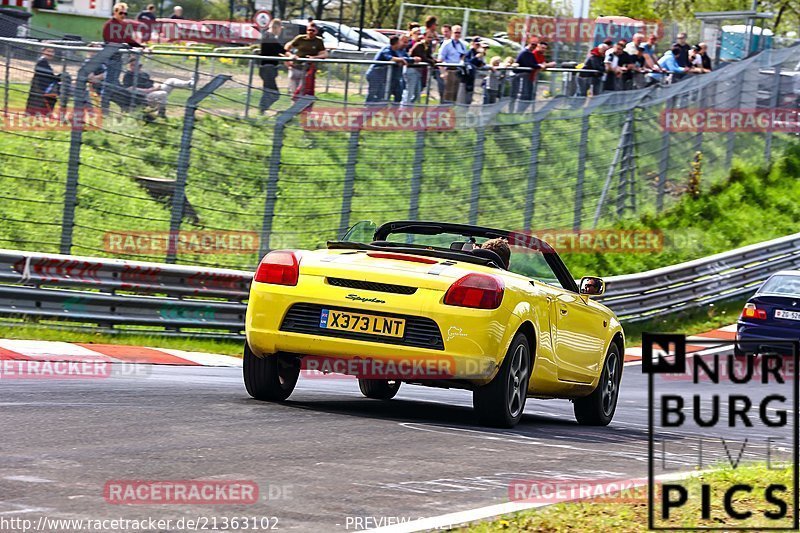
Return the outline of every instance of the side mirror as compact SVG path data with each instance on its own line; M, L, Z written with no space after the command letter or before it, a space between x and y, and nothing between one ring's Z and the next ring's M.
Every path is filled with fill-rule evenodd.
M589 276L581 278L579 289L580 294L583 294L591 296L598 296L604 294L605 290L605 283L600 277L594 277Z

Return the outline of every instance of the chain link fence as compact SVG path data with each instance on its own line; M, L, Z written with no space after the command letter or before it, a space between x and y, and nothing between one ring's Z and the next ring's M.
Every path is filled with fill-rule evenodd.
M50 63L61 80L53 114L62 121L10 119L26 107L39 50L45 45L6 40L2 85L4 125L0 133L0 248L251 269L266 250L278 248L313 248L339 236L359 220L421 219L469 223L520 231L601 228L666 209L688 190L691 173L701 169L704 189L725 179L735 157L763 165L795 134L764 131L669 131L663 127L664 114L672 111L797 108L796 65L800 59L797 48L767 51L744 61L679 82L635 91L611 92L590 98L574 97L574 72L552 73L559 78L555 95L539 81L534 101L521 104L508 95L486 105L479 86L471 104L441 105L435 78L423 104L371 108L364 103L369 88L366 72L373 62L358 60L330 60L317 63L316 97L291 98L283 65L278 74L279 95L263 114L259 108L263 93L257 57L172 51L143 55L110 49L58 46ZM175 80L159 98L112 98L107 111L84 128L72 128L68 118L80 102L93 111L103 107L103 82L95 78L110 61L118 61L122 77L148 76L160 84ZM336 120L371 117L376 109L385 114L377 127L336 124ZM399 112L436 117L441 128L423 121L397 122Z

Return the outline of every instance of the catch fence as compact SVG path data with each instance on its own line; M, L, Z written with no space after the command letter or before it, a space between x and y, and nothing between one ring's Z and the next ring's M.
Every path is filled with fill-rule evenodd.
M172 78L195 83L170 90L163 119L146 104L121 107L114 102L99 122L81 130L46 123L10 125L7 113L0 137L0 246L13 249L234 268L252 268L267 249L321 246L359 220L423 219L470 223L519 231L601 228L666 209L690 189L694 177L704 190L726 178L735 157L763 165L794 135L767 131L666 131L661 118L669 111L796 108L796 65L800 59L797 48L765 51L746 60L676 83L585 98L573 96L575 72L569 69L541 74L533 102L521 102L508 96L484 105L479 76L471 104L441 104L435 79L431 81L421 103L405 106L365 106L369 83L364 74L374 61L339 59L317 61L316 97L291 98L283 66L279 69L277 98L265 113L259 113L262 90L258 56L204 53L193 51L119 52L159 83ZM37 54L45 44L6 39L1 78L3 111L25 109ZM57 110L69 114L82 94L93 93L80 69L92 58L105 63L115 50L59 45L51 63L62 78ZM217 240L211 244L159 247L159 236L214 234ZM447 122L441 127L398 122L399 112L436 114ZM336 118L369 116L384 109L384 122L356 128L334 124ZM86 103L97 110L103 103L90 95Z

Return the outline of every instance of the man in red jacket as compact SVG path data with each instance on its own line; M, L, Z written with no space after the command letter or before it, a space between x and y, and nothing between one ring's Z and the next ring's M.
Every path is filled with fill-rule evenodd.
M126 19L128 12L128 6L124 2L114 5L112 17L104 24L102 34L106 44L114 43L127 45L133 48L145 48L135 39L137 26L135 21ZM121 54L116 53L108 61L105 81L102 88L101 105L102 113L106 114L115 91L120 91L119 78L121 71Z

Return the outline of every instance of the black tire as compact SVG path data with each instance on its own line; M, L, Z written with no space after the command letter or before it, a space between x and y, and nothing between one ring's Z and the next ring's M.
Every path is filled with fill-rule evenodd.
M623 367L618 346L612 343L605 359L600 379L594 391L588 396L574 400L574 414L579 424L591 426L605 426L609 424L614 416L619 395L619 389Z
M492 427L507 428L514 427L521 419L525 405L532 364L531 350L526 336L520 332L514 338L497 374L491 382L473 391L473 405L481 424Z
M401 383L400 381L375 379L358 379L360 389L363 395L368 398L382 400L388 400L393 398L399 390Z
M258 400L265 401L284 401L290 396L296 385L300 370L300 363L297 358L279 354L262 357L256 356L246 343L243 358L243 376L246 389L249 395Z

